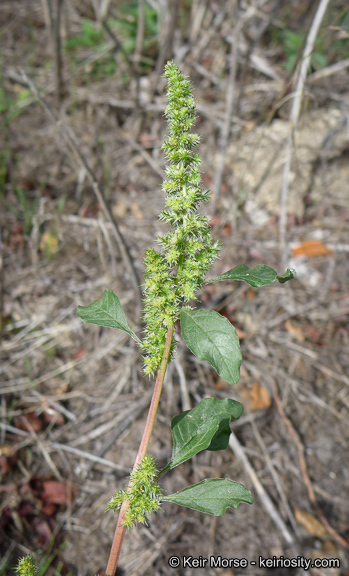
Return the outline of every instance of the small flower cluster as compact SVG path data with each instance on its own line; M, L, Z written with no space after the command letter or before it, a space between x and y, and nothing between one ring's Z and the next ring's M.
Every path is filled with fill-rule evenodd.
M130 484L128 490L120 490L117 494L113 496L108 504L107 509L115 511L121 508L124 501L128 501L130 505L125 515L125 519L123 525L129 528L136 524L136 522L146 523L146 518L147 514L158 510L160 506L161 489L156 480L158 472L156 469L154 457L146 455L141 462L131 474L130 479Z
M27 555L27 556L20 559L19 560L16 569L16 574L19 576L37 576L39 575L39 571L35 564L33 557L31 555Z
M145 257L145 306L144 310L145 332L143 347L146 354L144 372L151 375L160 365L165 345L167 331L179 317L180 306L195 298L197 292L203 284L206 273L216 258L220 247L219 243L212 241L209 225L206 217L197 213L199 202L209 202L210 192L200 190L201 177L199 169L200 156L191 150L201 141L199 135L189 133L197 117L195 103L192 96L190 83L173 62L169 62L165 69L165 76L168 82L166 117L169 125L169 136L163 147L168 163L166 178L163 183L163 191L167 196L164 210L160 214L159 219L171 225L170 231L157 239L162 251L148 250Z

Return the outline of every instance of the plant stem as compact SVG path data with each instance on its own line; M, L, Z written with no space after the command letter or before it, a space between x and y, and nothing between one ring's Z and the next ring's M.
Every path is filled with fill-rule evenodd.
M163 383L169 359L173 334L173 327L169 327L167 335L166 344L161 364L157 376L154 388L153 394L143 435L139 448L133 470L138 466L146 455L155 420L156 415L162 390ZM105 574L105 576L114 576L126 527L122 525L125 519L125 515L129 507L129 502L125 501L121 507L110 554Z

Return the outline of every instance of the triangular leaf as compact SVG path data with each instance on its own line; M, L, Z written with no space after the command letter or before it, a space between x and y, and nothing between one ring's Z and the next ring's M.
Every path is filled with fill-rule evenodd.
M222 400L211 398L207 398L202 400L194 409L179 414L172 419L171 425L171 429L173 440L173 448L171 461L161 473L161 475L189 459L201 451L206 449L214 451L226 449L231 431L229 426L230 420L236 420L243 414L243 406L238 402L227 398Z
M240 375L240 368L242 357L238 337L234 328L228 320L215 311L201 310L186 310L181 310L181 325L183 337L187 345L193 353L198 358L203 361L208 361L216 370L218 374L230 384L235 384L239 381Z
M228 507L237 509L240 503L244 503L253 504L253 495L241 484L228 479L212 478L214 479L206 479L194 485L168 496L162 497L161 501L168 501L199 511L217 516L224 515Z
M236 280L243 281L253 287L257 288L271 284L277 279L281 284L295 277L296 273L293 269L287 270L285 274L279 276L275 270L265 265L259 265L251 269L247 265L243 264L232 269L211 281Z
M138 343L140 343L140 341L136 335L131 329L128 324L123 309L117 296L113 292L112 290L105 290L101 299L95 301L87 306L78 306L77 314L84 322L96 324L102 326L116 328L125 331Z

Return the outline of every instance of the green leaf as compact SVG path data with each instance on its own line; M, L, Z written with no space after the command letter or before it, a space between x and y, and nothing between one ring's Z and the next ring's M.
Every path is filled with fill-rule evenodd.
M246 264L241 264L211 281L238 280L243 281L253 287L257 288L271 284L277 279L280 283L284 283L289 280L293 279L296 275L295 270L291 269L292 270L287 269L286 273L280 276L277 273L274 269L265 265L259 265L251 269Z
M253 504L253 495L241 484L228 479L212 478L214 479L206 479L194 485L168 496L162 497L162 501L168 501L199 511L217 516L223 515L228 507L237 509L240 503L244 503Z
M231 431L229 425L230 421L240 418L243 412L243 406L238 402L228 398L222 400L211 398L207 398L202 400L194 409L179 414L172 419L171 425L171 429L173 440L173 448L171 461L161 473L161 475L189 459L201 451L206 449L214 451L226 449Z
M201 310L182 310L180 316L183 337L187 345L193 353L198 358L203 361L208 361L216 370L218 374L230 384L235 384L239 381L240 375L240 368L242 357L238 337L235 329L228 320L215 311Z
M113 292L112 290L105 290L101 299L95 301L87 306L78 306L77 316L87 323L91 323L106 327L116 328L124 331L130 335L138 344L140 341L136 335L131 329L128 324L123 309L117 296Z
M287 269L286 273L282 274L284 275L278 275L277 277L277 281L278 279L279 283L284 283L296 277L296 270L294 269Z

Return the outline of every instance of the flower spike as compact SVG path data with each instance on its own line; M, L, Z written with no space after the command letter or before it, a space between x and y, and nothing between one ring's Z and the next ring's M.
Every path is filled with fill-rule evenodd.
M167 105L165 113L169 128L169 137L162 147L167 160L166 176L162 187L166 198L164 210L160 213L159 220L168 223L171 227L167 235L157 238L161 250L149 249L145 255L144 313L145 337L143 341L144 359L144 370L146 374L153 374L160 365L165 345L168 328L172 326L179 317L180 307L195 298L204 281L206 273L216 258L220 247L219 243L212 240L207 218L197 213L200 202L208 202L210 198L209 190L201 191L200 156L192 150L200 142L200 136L189 132L196 121L197 114L191 86L174 62L167 62L164 75L167 80Z

